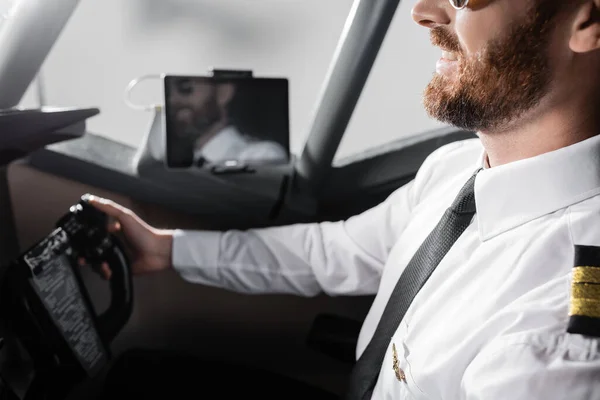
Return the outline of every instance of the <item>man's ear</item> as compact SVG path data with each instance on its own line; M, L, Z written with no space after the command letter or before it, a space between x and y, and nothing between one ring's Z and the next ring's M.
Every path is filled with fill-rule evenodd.
M220 107L227 106L233 97L235 93L235 85L232 83L223 83L219 84L218 83L216 96L217 102Z
M582 53L588 52L600 49L600 0L587 0L579 8L576 13L573 23L572 33L569 45L573 52Z

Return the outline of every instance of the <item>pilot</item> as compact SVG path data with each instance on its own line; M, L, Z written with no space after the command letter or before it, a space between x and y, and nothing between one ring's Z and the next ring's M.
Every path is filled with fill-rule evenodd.
M600 0L417 0L412 11L414 21L428 30L432 44L441 50L435 73L424 93L424 107L432 117L461 128L476 131L479 137L443 146L428 157L413 181L395 191L383 203L348 220L225 232L177 230L161 230L147 225L132 212L109 200L97 198L92 203L115 218L133 253L135 270L141 274L173 268L187 281L247 293L290 293L304 296L377 294L359 336L356 363L350 382L347 399L395 399L504 400L509 399L600 400ZM295 399L293 389L279 395Z
M284 163L288 162L288 153L279 143L269 140L261 140L241 132L239 128L232 119L230 105L236 94L236 85L230 82L215 83L193 78L181 78L170 81L168 117L173 122L173 126L177 139L172 147L173 156L181 161L191 156L193 163L200 166L205 163L216 163L233 160L243 162L250 162L254 164Z

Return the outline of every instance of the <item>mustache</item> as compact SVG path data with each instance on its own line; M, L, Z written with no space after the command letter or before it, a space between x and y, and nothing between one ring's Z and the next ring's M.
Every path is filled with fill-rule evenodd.
M442 27L435 27L430 30L430 37L431 43L435 46L440 48L446 51L458 53L463 53L459 43L458 38L453 35Z

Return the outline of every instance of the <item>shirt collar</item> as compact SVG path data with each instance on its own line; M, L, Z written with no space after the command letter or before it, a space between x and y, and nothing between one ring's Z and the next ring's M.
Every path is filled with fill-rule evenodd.
M600 193L600 135L569 146L534 157L491 168L485 168L487 157L485 151L479 161L482 168L476 179L475 191L478 227L483 241L538 218L594 196Z

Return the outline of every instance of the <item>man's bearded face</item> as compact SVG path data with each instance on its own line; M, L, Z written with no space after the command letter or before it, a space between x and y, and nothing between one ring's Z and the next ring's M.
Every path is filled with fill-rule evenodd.
M445 51L445 64L455 67L436 74L427 87L424 94L425 109L431 117L441 121L467 130L478 131L493 131L502 130L537 105L549 91L552 75L549 59L549 50L552 22L558 10L558 2L552 1L540 0L526 16L512 25L504 36L493 40L481 51L473 55L465 55L460 46L458 39L441 26L431 29L431 42Z

